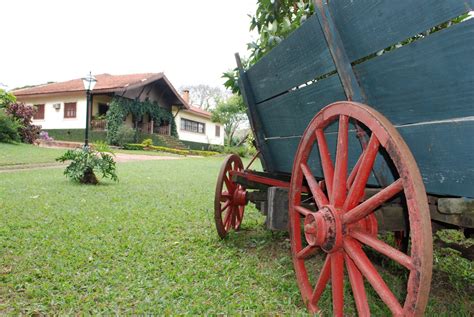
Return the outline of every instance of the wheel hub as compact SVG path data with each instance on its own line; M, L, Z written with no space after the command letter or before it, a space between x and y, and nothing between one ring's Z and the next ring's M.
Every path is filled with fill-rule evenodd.
M246 194L246 190L243 189L242 186L239 185L234 192L232 197L232 204L237 205L246 205L247 201Z
M305 217L304 226L305 237L309 245L318 246L327 252L333 252L342 247L342 236L343 238L342 223L339 214L332 206L325 206L317 212L312 212Z

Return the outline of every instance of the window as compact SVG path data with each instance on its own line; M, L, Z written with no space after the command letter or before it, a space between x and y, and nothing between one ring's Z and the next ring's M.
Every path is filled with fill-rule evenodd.
M190 120L181 118L180 129L186 131L204 134L205 132L205 124L203 123Z
M37 109L35 110L37 110L33 117L34 120L43 120L45 116L45 105L43 104L37 104L33 106Z
M216 137L220 137L220 126L216 125L215 128L215 135Z
M73 103L64 103L64 118L76 118L76 102L71 102Z

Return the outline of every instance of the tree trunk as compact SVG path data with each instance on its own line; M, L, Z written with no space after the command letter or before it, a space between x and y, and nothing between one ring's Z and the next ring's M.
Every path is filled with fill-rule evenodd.
M98 184L98 180L94 173L92 169L88 168L84 173L84 175L80 181L81 183L86 184L90 184L94 185Z

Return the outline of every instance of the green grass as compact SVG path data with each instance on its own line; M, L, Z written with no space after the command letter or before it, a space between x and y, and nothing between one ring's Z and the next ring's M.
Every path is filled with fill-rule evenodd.
M82 186L67 181L59 169L11 172L0 174L0 314L38 313L51 314L138 314L142 313L211 315L228 314L305 315L306 311L299 295L290 255L288 235L284 233L273 233L264 229L262 216L252 207L247 207L242 229L222 241L216 235L213 219L213 205L215 182L222 158L189 159L137 162L118 165L120 183L106 182L98 186ZM427 314L469 314L469 294L450 286L440 295L438 289L430 301ZM373 315L386 315L386 309L369 289ZM387 271L383 273L389 285L397 289L400 279L396 272ZM321 306L328 316L331 310L330 287L323 294ZM346 282L346 314L355 315L353 300L349 298L350 290Z
M61 155L66 151L62 149L40 148L36 146L27 144L10 144L0 143L0 167L13 165L32 164L55 163L55 159Z

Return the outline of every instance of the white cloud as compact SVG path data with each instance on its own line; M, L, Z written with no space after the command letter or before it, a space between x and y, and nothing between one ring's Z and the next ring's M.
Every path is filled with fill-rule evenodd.
M49 81L59 81L82 77L91 70L95 74L103 73L120 74L163 71L176 87L188 84L200 84L221 85L223 81L220 77L223 72L235 66L234 52L245 54L245 44L251 40L248 14L254 14L257 0L183 0L179 1L157 0L153 1L139 0L130 1L92 0L57 1L51 0L36 1L32 0L2 0L2 18L0 22L3 43L0 52L0 81L11 89L18 86L43 83Z

